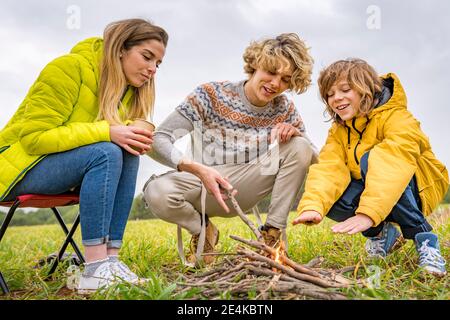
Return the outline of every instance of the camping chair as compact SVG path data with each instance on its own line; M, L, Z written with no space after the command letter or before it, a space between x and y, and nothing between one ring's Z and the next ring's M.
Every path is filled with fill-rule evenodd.
M61 260L68 245L70 243L79 259L80 263L84 263L85 261L84 257L73 239L73 236L80 222L80 217L78 212L72 227L69 231L60 213L56 207L74 205L79 203L79 195L75 193L64 193L66 194L52 195L29 194L18 196L14 201L4 202L0 202L0 206L9 207L10 208L0 228L0 242L17 208L21 207L44 208L50 208L53 212L66 236L65 240L56 257L54 260L48 275L48 277L52 275L56 269L58 264ZM9 289L0 271L0 287L5 294L9 293Z

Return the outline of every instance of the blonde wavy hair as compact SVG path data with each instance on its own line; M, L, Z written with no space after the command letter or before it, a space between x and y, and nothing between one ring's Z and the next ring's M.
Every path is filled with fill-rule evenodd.
M332 109L328 103L328 93L332 86L343 80L346 80L351 88L360 94L361 98L361 102L359 107L356 111L357 116L365 116L369 114L374 107L376 100L376 96L382 91L382 83L381 79L376 72L373 67L363 60L358 58L346 58L348 59L336 61L321 71L318 80L319 90L322 101L326 104L326 111L330 115L332 120L342 124L344 123L337 114Z
M305 92L311 83L311 78L314 60L309 53L309 49L296 33L283 33L273 39L267 39L256 42L252 42L245 50L243 57L245 63L244 68L245 72L250 78L258 68L275 73L286 69L293 65L294 71L288 88L298 94Z
M160 41L166 48L168 40L168 35L165 30L157 26L146 20L140 19L127 19L111 23L105 28L103 37L104 41L104 50L100 65L99 102L99 109L98 120L105 120L111 124L121 124L122 122L119 115L118 108L121 103L122 96L127 87L127 81L122 68L120 57L121 51L127 50L148 40L155 40ZM138 88L134 88L134 97L127 115L127 119L142 118L147 118L152 115L155 97L154 76L146 84Z

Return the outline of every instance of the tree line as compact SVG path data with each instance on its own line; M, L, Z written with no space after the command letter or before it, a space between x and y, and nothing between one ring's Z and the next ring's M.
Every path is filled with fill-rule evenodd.
M40 209L28 211L17 209L10 224L12 226L27 226L36 225L55 224L57 223L56 219L50 209ZM156 218L149 209L145 208L145 204L142 198L143 194L140 194L134 198L131 211L130 210L129 220L135 220L152 219ZM75 218L79 210L78 205L75 206L59 207L59 209L63 218L66 223L71 223ZM261 213L267 213L270 202L270 194L257 204ZM6 215L7 207L0 207L0 223L2 223ZM450 204L450 187L442 203ZM300 192L291 209L291 210L295 211L301 194Z

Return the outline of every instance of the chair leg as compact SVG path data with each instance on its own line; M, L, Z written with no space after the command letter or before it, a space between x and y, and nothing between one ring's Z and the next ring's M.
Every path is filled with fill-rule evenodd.
M1 272L0 273L0 287L2 290L4 294L9 294L10 292L10 291L6 282Z
M55 271L59 262L62 258L62 257L76 230L80 221L80 219L79 215L78 215L64 242L62 246L59 251L57 256L53 263L48 275L49 278ZM83 263L85 262L84 257L80 254L82 256L79 256L81 262Z
M12 218L14 214L16 209L19 207L20 203L20 202L17 198L10 208L1 226L0 231L0 241L1 241Z
M51 208L55 215L58 221L66 236L68 235L69 231L59 211L56 207ZM69 241L71 245L79 259L81 263L84 263L85 261L84 257L77 245L75 241L71 238L70 237ZM78 225L80 218L78 213L74 223L75 226L75 222ZM59 257L62 258L62 257L63 256Z
M16 210L19 206L21 202L17 199L16 199L13 204L10 208L0 228L0 243L5 233ZM8 286L1 272L0 273L0 287L4 294L8 294L10 291Z

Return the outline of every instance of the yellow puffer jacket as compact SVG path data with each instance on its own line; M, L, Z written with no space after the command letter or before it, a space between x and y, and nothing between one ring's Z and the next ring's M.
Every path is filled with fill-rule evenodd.
M305 192L297 208L298 213L308 210L314 210L325 216L333 205L340 197L346 189L352 178L361 179L359 161L366 152L370 151L365 187L360 199L359 206L356 211L368 215L374 221L376 226L386 218L400 197L415 174L422 206L422 210L425 215L430 214L442 199L447 191L449 182L447 169L435 156L431 149L429 140L420 128L420 124L407 109L407 100L403 87L395 74L391 73L381 77L385 79L391 78L393 82L393 95L386 103L376 108L366 117L360 117L347 121L345 125L334 123L329 131L326 143L319 155L319 163L311 165L305 187Z
M99 79L99 66L103 51L103 40L99 38L89 38L77 44L69 54L59 57L48 64L42 71L25 98L12 118L0 132L0 202L24 176L28 171L48 154L66 151L82 146L102 141L110 141L109 130L109 124L105 121L96 121L98 110L97 94ZM129 89L122 102L127 107L133 93Z

